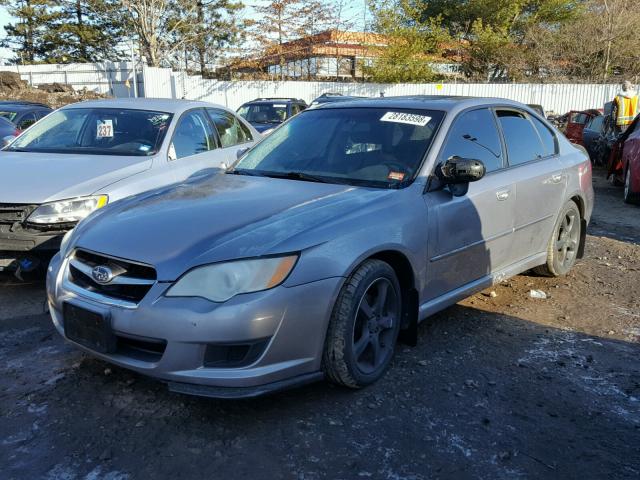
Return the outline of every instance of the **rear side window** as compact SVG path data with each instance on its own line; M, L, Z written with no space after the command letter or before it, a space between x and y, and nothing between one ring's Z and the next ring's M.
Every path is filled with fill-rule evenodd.
M557 147L556 138L552 131L541 121L535 117L530 117L533 122L543 144L545 151L545 156L551 156L557 154Z
M504 135L507 151L509 165L514 166L544 157L545 155L545 150L538 134L532 123L524 113L512 110L499 110L496 112Z
M502 147L493 114L487 109L479 109L463 113L455 120L447 138L441 154L441 159L445 160L454 156L479 160L483 162L488 172L503 168Z
M206 109L209 115L214 124L220 139L222 147L230 147L241 143L245 143L252 140L250 132L235 116L226 111L215 109Z

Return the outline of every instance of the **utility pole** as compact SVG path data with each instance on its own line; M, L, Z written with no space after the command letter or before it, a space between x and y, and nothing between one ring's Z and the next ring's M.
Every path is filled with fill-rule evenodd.
M134 49L134 45L132 41L131 48L131 60L132 64L133 80L133 88L134 98L138 97L137 79L136 64L136 59Z

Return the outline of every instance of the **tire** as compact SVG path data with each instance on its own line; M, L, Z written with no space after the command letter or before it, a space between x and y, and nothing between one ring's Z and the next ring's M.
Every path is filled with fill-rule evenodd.
M396 274L389 264L379 260L371 259L362 263L344 284L335 303L327 332L322 363L326 378L334 383L351 388L360 388L370 384L382 377L390 364L400 328L402 307L400 286Z
M579 209L575 202L570 201L565 204L560 213L554 227L553 233L549 241L547 249L547 260L545 264L534 268L533 271L539 275L555 277L564 275L569 272L574 265L577 257L581 239L582 221Z
M625 203L637 205L640 204L640 193L632 191L631 182L631 171L628 167L625 174L624 191L624 201Z

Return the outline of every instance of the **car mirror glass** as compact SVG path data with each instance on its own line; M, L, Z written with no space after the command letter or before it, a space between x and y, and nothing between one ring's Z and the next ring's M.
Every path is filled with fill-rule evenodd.
M437 168L438 175L445 183L450 185L455 184L462 184L477 181L484 177L486 169L482 161L476 159L472 159L453 156Z

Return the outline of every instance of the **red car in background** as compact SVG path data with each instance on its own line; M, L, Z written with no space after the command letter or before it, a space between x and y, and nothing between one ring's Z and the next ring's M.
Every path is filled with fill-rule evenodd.
M600 111L596 109L588 109L590 110L578 111L570 111L567 115L567 122L565 130L565 135L569 141L575 144L583 145L583 131L587 123L595 116L601 115Z
M629 127L617 140L612 149L609 159L608 178L612 177L615 183L624 185L624 202L632 204L640 204L640 116L637 116L633 122Z

